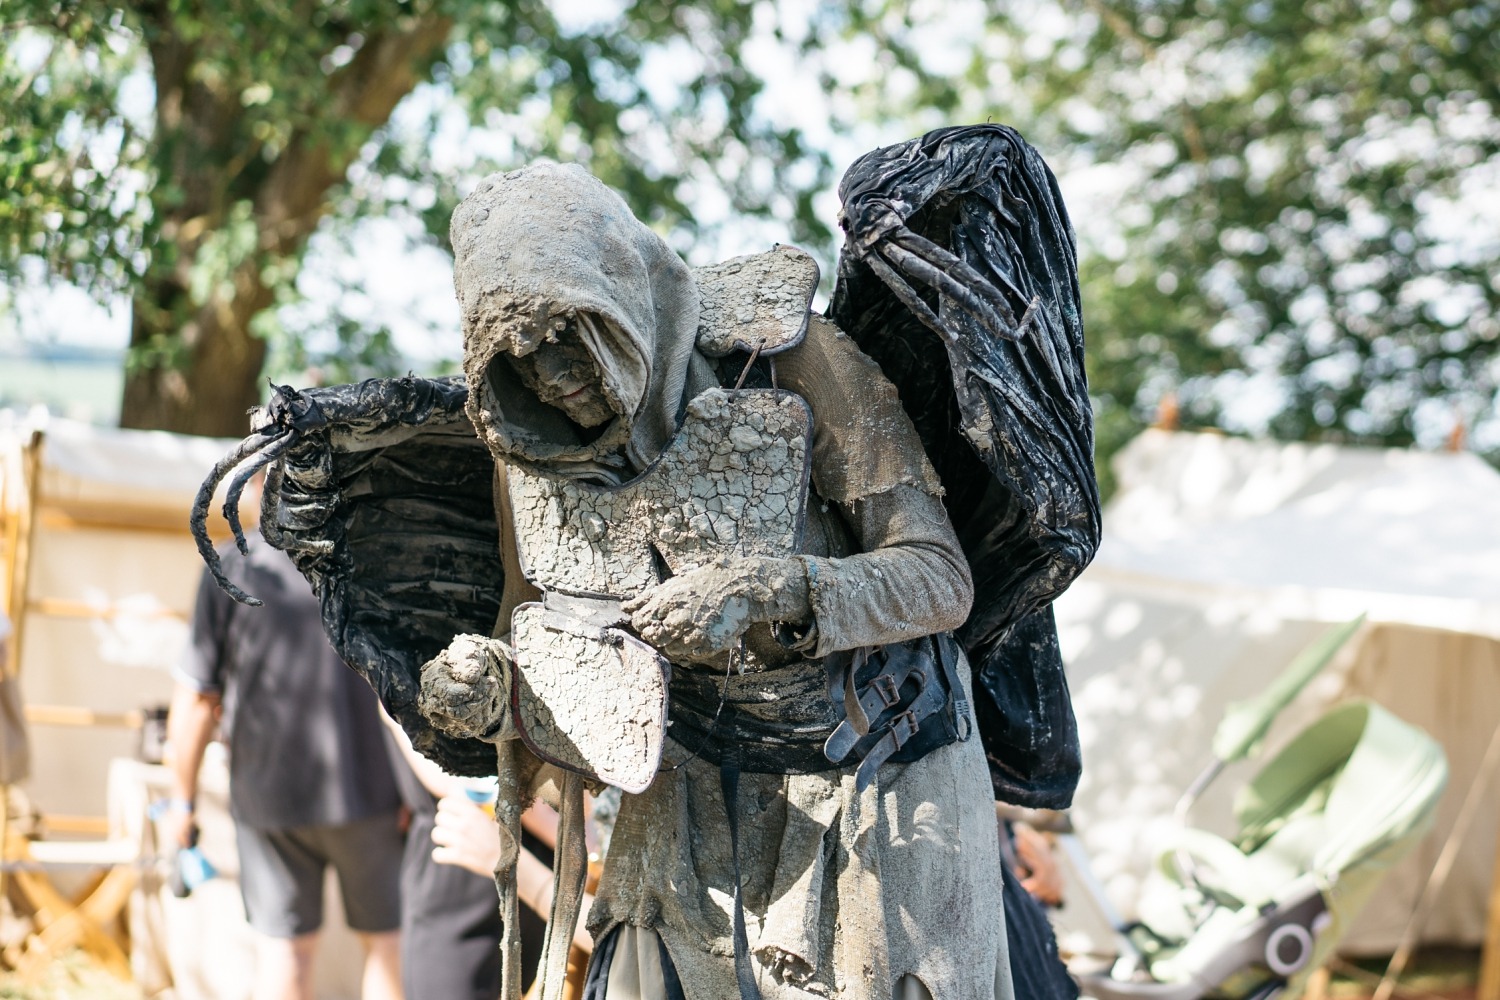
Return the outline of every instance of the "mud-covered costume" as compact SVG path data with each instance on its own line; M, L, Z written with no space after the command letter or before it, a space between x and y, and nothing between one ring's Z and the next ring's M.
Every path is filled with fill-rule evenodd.
M458 771L500 769L503 841L538 784L558 790L567 842L584 771L627 789L589 925L598 942L593 996L683 996L1010 998L991 792L1005 747L983 726L995 671L1056 654L1036 616L1087 560L1098 535L1070 238L1052 187L1039 207L985 188L1051 176L1013 132L984 126L877 152L844 182L851 245L833 311L855 333L881 330L873 349L908 350L901 389L938 413L923 436L887 374L832 323L806 314L817 274L786 249L692 272L609 191L579 168L541 165L487 179L454 215L452 234L465 332L465 385L404 379L324 395L283 392L243 452L274 462L263 521L321 590L329 632L425 753ZM984 207L1014 228L998 246L964 246L964 217ZM902 220L906 219L952 230L957 258L915 236ZM1067 698L1057 681L1029 701L1043 723ZM1026 759L1013 777L1047 792L1047 765ZM566 843L559 851L561 920L573 895ZM664 750L651 714L658 687L668 720ZM1013 265L980 274L969 264L1008 254ZM1040 733L1031 746L1068 749L1066 734ZM977 199L939 198L957 175ZM428 550L402 537L441 526ZM962 503L961 543L944 504ZM946 339L911 349L914 330ZM863 282L891 290L849 299ZM892 267L933 290L916 292Z

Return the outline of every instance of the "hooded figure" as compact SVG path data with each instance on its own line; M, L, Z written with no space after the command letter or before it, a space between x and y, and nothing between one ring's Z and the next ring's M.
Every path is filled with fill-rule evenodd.
M804 341L774 358L773 383L800 396L812 413L811 483L800 552L784 557L728 557L669 578L627 598L622 606L636 633L671 660L672 724L665 765L641 794L624 795L588 926L597 942L585 996L612 999L693 997L1011 1000L990 782L979 741L953 740L904 763L884 762L872 784L822 757L823 743L842 717L829 692L825 664L845 651L920 641L963 624L973 598L969 569L941 502L941 488L890 382L833 324L811 316ZM451 232L463 322L469 417L495 458L506 595L492 641L462 637L422 673L423 710L434 724L459 736L494 737L509 689L511 611L538 592L525 582L504 481L507 475L550 477L601 490L618 489L648 472L676 433L690 401L722 383L714 364L698 350L701 296L693 272L606 187L579 167L543 164L488 178L454 213ZM524 747L500 742L502 781L502 827L543 779ZM967 667L951 693L971 729ZM730 383L744 362L724 361Z

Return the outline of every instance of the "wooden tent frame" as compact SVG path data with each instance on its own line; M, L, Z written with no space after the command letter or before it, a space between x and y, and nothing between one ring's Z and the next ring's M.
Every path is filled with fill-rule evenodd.
M0 964L14 968L23 980L37 980L53 957L72 947L84 949L104 968L129 980L128 943L110 929L140 878L140 860L123 856L118 843L106 840L93 844L50 843L28 839L8 824L8 809L0 808L0 895L9 890L32 914L35 930L23 947L0 953ZM107 619L119 613L116 609L30 593L37 525L187 533L186 523L164 521L150 511L48 503L43 487L44 432L35 430L21 447L20 478L0 476L0 602L15 626L1 670L18 679L28 617ZM27 725L140 729L144 720L141 711L101 712L80 705L25 705ZM522 903L546 919L551 909L552 880L545 864L523 848L519 863L531 876L520 894ZM563 994L565 1000L580 998L593 942L582 926L575 929ZM110 831L106 817L47 814L42 821L48 831L103 837ZM98 872L74 898L59 891L44 872L51 865L94 866ZM524 822L528 830L548 847L555 847L555 828L529 812ZM591 893L598 880L598 864L591 864L587 888ZM215 518L212 534L228 536L227 525ZM537 996L536 984L527 996Z
M130 979L129 947L119 919L140 877L140 864L129 845L113 840L52 842L24 837L10 822L11 786L0 786L0 894L6 894L30 916L34 931L21 946L0 953L0 960L14 969L23 982L36 982L60 953L80 947L104 968L122 979ZM0 668L11 683L19 679L29 614L56 611L30 598L31 569L37 527L43 507L42 474L45 434L34 429L20 451L19 483L9 476L0 481L0 598L14 629ZM70 706L26 706L27 724L140 727L140 713L97 713ZM53 815L41 818L44 829L105 837L110 832L105 817ZM59 867L85 867L97 873L72 895L60 891L46 873Z

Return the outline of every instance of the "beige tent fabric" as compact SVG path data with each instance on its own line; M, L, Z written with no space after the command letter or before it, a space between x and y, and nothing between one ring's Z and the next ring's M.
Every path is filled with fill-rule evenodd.
M98 428L54 417L37 423L7 422L0 413L0 489L9 504L22 502L20 451L35 429L42 432L39 507L34 520L20 666L21 697L25 704L66 706L117 714L166 703L172 690L171 670L186 638L187 620L202 565L187 528L187 514L199 482L228 445L222 441L151 432ZM136 731L118 727L70 728L33 725L29 793L42 812L102 816L105 808L109 760L136 754L139 738Z
M1389 877L1343 943L1349 953L1387 952L1394 947L1470 785L1500 714L1500 505L1500 475L1473 456L1284 444L1152 431L1129 446L1118 461L1121 489L1105 511L1105 541L1095 562L1055 605L1084 751L1084 772L1072 815L1115 906L1130 917L1143 894L1162 890L1150 875L1151 861L1174 827L1169 815L1180 794L1209 760L1211 738L1228 702L1259 693L1299 650L1333 624L1367 612L1372 620L1277 721L1258 760L1262 761L1330 706L1347 697L1369 697L1440 740L1449 758L1452 775L1432 833ZM1500 789L1491 789L1423 936L1428 941L1479 944L1500 832ZM1194 809L1193 824L1227 833L1232 794L1256 767L1253 762L1229 767ZM1085 913L1080 906L1059 915L1074 930Z
M201 480L233 442L171 434L98 428L57 417L30 423L0 410L0 494L8 505L21 500L19 451L35 429L42 432L40 503L33 541L20 679L25 704L59 706L117 715L169 701L173 669L186 639L188 617L203 565L187 528L188 511ZM137 976L143 984L162 983L168 961L179 977L174 995L181 1000L238 1000L249 995L252 944L236 882L237 860L227 809L225 761L211 751L201 778L200 809L205 853L224 876L207 882L187 900L172 899L155 869L129 903ZM108 806L114 828L141 837L152 865L167 859L140 809L147 797L167 795L166 769L137 762L139 731L118 726L74 727L32 725L32 775L25 785L29 798L43 813L104 817ZM362 962L356 938L343 926L337 892L332 892L318 962L318 995L326 1000L358 997Z
M1352 944L1362 950L1380 950L1397 941L1457 815L1476 778L1488 742L1482 736L1500 726L1500 640L1444 631L1383 625L1371 629L1345 670L1338 675L1335 700L1347 697L1370 698L1431 733L1444 745L1450 764L1449 789L1438 809L1435 836L1428 836L1408 860L1389 875L1379 890L1380 900L1406 905L1371 906L1353 929ZM1423 940L1476 944L1482 941L1500 831L1500 783L1493 778L1442 894L1441 903L1424 928Z

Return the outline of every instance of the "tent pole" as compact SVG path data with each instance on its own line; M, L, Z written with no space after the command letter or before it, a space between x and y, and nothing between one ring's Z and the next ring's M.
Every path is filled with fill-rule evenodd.
M36 503L42 489L42 432L33 429L31 437L21 448L21 487L24 491L14 516L6 518L6 603L13 628L3 650L6 655L0 662L0 681L18 685L21 674L21 638L26 630L26 597L31 578L31 544L36 536ZM0 786L0 857L10 861L5 848L10 844L10 785ZM7 891L5 873L0 873L0 895Z
M38 503L41 499L42 457L45 436L41 430L34 430L22 451L22 481L25 492L8 540L10 561L7 593L10 617L13 624L8 663L1 665L8 676L19 677L26 621L26 609Z
M1416 947L1418 935L1439 898L1458 855L1458 850L1465 839L1492 776L1500 762L1500 727L1497 726L1468 792L1421 895L1404 931L1397 950L1393 955L1371 1000L1390 1000L1396 986L1396 981L1404 971Z
M1500 844L1497 844L1497 851L1487 908L1486 928L1476 1000L1500 1000Z
M0 662L0 682L18 684L22 651L37 505L40 497L41 459L44 437L42 430L34 430L21 453L21 475L24 494L13 520L7 524L6 552L8 564L6 595L13 630L5 649L5 662ZM0 857L8 861L7 850L11 835L9 816L11 805L11 785L0 786ZM9 774L9 761L0 760L0 769ZM4 875L0 872L0 894L6 890ZM0 740L0 754L5 754L8 740Z

